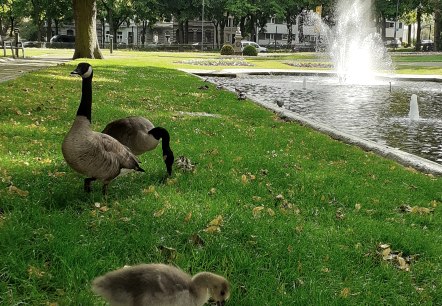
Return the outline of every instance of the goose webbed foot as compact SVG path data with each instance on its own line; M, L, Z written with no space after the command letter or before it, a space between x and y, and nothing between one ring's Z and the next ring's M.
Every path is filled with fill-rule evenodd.
M84 190L85 192L90 193L91 191L91 183L97 179L95 178L87 178L85 179L84 180Z

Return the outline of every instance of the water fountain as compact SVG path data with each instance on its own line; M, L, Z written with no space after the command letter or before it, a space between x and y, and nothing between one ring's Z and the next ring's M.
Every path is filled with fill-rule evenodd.
M418 106L417 95L416 94L412 94L410 101L409 119L412 120L419 120L419 110Z
M373 82L377 73L381 71L389 73L392 69L392 61L385 48L380 35L375 31L375 27L372 16L372 0L340 0L337 5L335 10L336 20L336 26L326 32L328 41L330 46L329 50L331 58L340 81L352 84L369 84Z

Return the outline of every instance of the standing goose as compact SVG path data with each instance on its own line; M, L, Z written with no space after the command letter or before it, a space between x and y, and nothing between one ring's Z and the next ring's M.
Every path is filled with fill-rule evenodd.
M162 139L162 145L163 157L169 176L172 172L172 166L174 162L174 156L170 146L170 136L167 130L161 127L155 127L147 118L132 116L116 120L108 124L102 132L111 136L126 146L136 155L140 155L147 151L155 149L159 143L159 140Z
M202 306L211 298L215 301L218 306L222 306L229 297L230 293L229 284L227 280L223 277L209 272L201 272L192 277L181 270L173 266L162 264L141 264L135 266L124 268L110 272L93 280L92 287L93 291L107 300L111 306Z
M91 191L91 183L95 180L101 180L103 183L102 193L106 196L108 184L119 175L122 169L134 170L144 172L140 167L136 156L131 153L129 149L108 135L97 132L91 130L92 89L93 71L91 65L87 63L80 63L75 70L71 72L71 75L80 75L82 78L82 90L81 101L75 119L71 128L65 137L62 146L62 151L64 158L69 166L79 173L88 177L84 180L84 189L87 193Z

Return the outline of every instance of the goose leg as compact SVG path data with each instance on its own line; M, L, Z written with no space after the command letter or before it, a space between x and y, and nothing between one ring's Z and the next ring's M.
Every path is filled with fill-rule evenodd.
M103 182L102 190L102 194L105 196L107 196L107 194L108 186L109 182Z
M90 193L91 191L91 183L97 179L95 178L87 178L85 179L84 180L84 190L85 192Z

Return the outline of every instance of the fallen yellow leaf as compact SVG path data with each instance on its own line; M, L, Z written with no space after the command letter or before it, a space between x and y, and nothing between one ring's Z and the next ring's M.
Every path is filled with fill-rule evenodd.
M40 278L44 276L45 272L38 268L33 266L29 266L28 271L28 275L31 277L35 277Z
M13 185L10 185L8 189L9 193L16 194L23 197L27 197L29 194L29 192L27 191L22 190L17 187Z
M347 298L349 296L350 292L350 288L346 288L348 287L344 288L341 290L340 296L344 298Z
M219 226L214 225L210 225L205 229L203 230L208 233L213 233L220 232L221 230Z
M244 173L241 177L241 182L244 184L246 184L248 181L247 177Z
M98 209L102 212L105 212L109 210L110 209L106 206L103 206Z
M143 193L151 193L155 192L155 187L154 185L150 185L148 188L143 190Z
M404 258L400 256L397 256L397 260L399 269L407 271L409 270L409 266L406 262Z
M192 212L190 212L185 216L184 220L185 222L189 222L192 217Z
M258 207L254 207L252 211L253 215L255 218L259 216L261 212L264 208L264 206L256 206Z
M157 218L161 216L165 213L165 208L162 208L158 210L159 211L154 212L153 216Z

